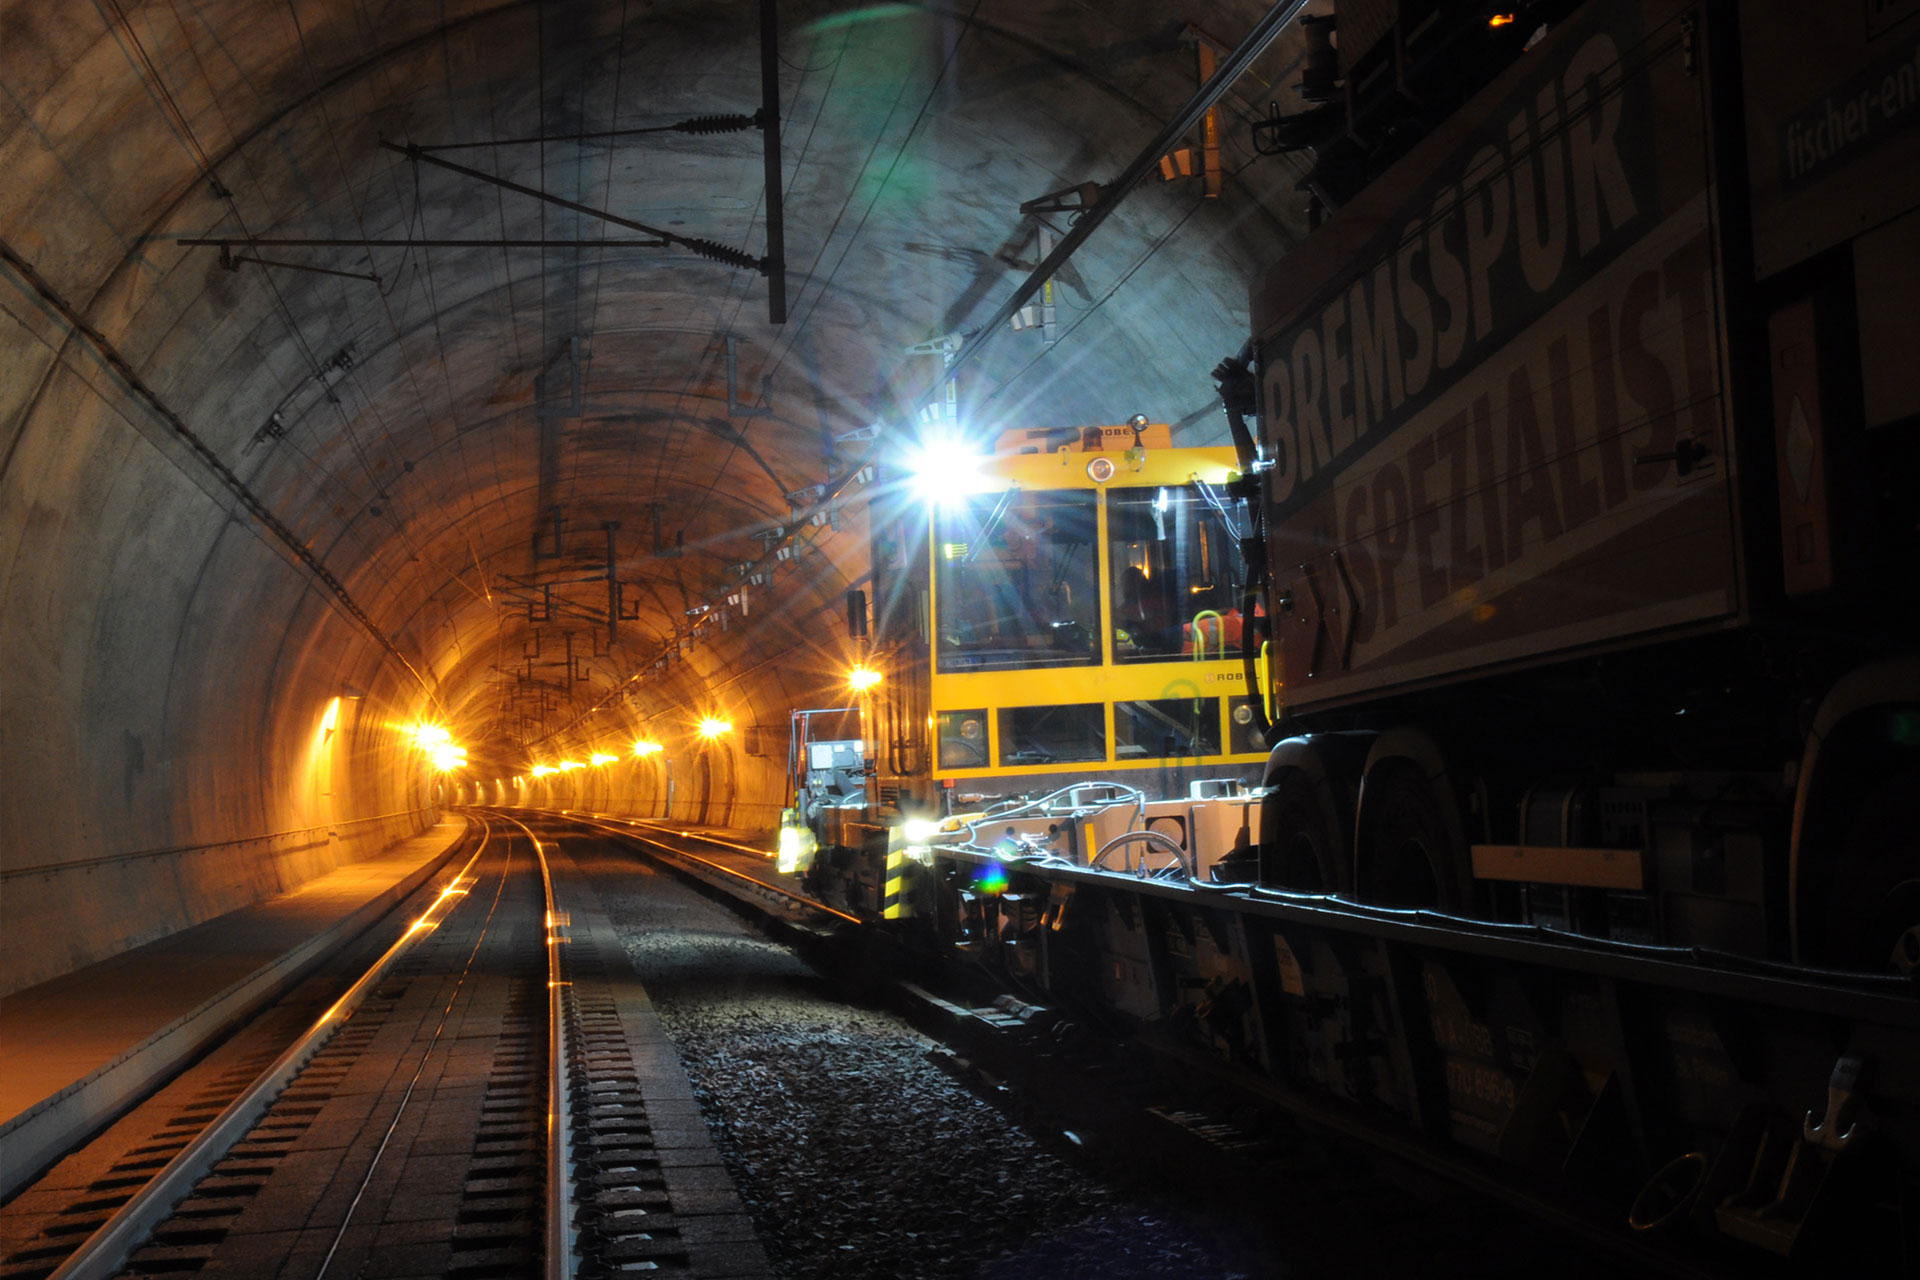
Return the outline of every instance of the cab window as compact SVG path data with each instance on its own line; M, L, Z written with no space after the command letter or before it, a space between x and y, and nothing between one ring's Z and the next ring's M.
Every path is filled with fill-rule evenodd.
M1028 493L1012 490L943 502L935 520L936 656L941 671L1037 668L1093 664L1099 660L1096 543L1096 495L1091 491Z
M1187 656L1236 657L1241 638L1239 609L1243 571L1229 515L1197 485L1112 489L1108 494L1109 565L1115 662L1164 661Z

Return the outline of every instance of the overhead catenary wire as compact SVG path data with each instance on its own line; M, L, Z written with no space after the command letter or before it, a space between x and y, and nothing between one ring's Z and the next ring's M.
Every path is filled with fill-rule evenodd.
M905 76L858 172L849 183L847 192L805 275L813 290L806 312L784 332L785 344L763 375L768 380L777 375L830 290L922 125L973 23L981 2L976 0L948 48L947 55L893 155L886 172L875 186L857 224L841 245L840 253L826 279L815 282L815 271L830 246L901 103L908 83ZM714 471L714 478L701 498L695 514L705 509L737 447L730 448L726 461ZM816 112L813 124L817 127L820 113ZM843 38L842 57L847 43Z
M405 521L400 518L348 414L343 409L339 412L344 433L379 496L410 564L424 564ZM354 223L364 238L368 235L365 212L356 195L336 128L322 96L314 100ZM418 408L429 422L434 416L411 354L406 348L405 335L386 292L379 293L380 305ZM443 391L449 416L454 409L455 399L444 337L429 272L427 290ZM287 0L286 8L310 83L319 84L319 74L294 0ZM394 434L374 399L368 395L365 406L372 415L384 441L392 442ZM442 619L450 633L456 655L465 651L450 611L442 604ZM420 591L429 601L439 594L428 587L421 569L412 573Z
M808 130L807 138L794 162L794 172L792 178L783 179L790 186L797 177L807 154L810 150L813 137L835 85L851 39L851 28L843 35L841 46L831 64L827 85L822 92L820 101ZM739 280L730 282L728 300L732 305L721 330L730 333L746 300L746 288ZM677 416L699 372L698 368L689 369L680 394L675 403L673 413ZM657 455L654 476L654 488L658 488L668 461L667 454L663 451ZM827 243L830 243L833 232L830 228L805 275L809 282ZM737 449L730 448L727 458L714 472L716 479L724 473ZM692 512L695 519L704 510L707 498L713 490L711 485L706 494ZM852 197L853 187L849 187L848 195L832 226L837 227L839 221ZM798 101L806 82L805 75L793 88L794 101ZM805 317L789 326L789 333L805 327ZM905 82L903 78L900 90L896 95L894 108L905 91ZM885 133L885 123L876 137L873 147L877 148L880 139ZM683 451L676 451L673 460L677 462ZM893 107L886 119L891 120ZM872 150L870 149L868 159L870 163ZM761 198L764 206L764 190ZM864 173L864 163L860 172Z
M831 61L802 68L802 77L791 87L788 107L802 99L807 81L812 72L824 68L829 69L828 81L822 92L799 152L789 161L795 177L805 162L842 66L851 32L843 36L840 46ZM749 296L750 283L745 276L736 275L728 278L725 300L716 308L727 316L718 327L719 332L730 332ZM684 608L689 601L684 582L676 573L674 581L679 587L682 598L677 606L662 595L662 579L657 575L644 579L641 585L661 611L670 615ZM713 480L687 519L687 524L698 518L719 479L742 446L758 458L751 445L736 436L729 440L728 453L720 465L712 469ZM704 365L690 364L666 416L669 421L678 421ZM685 450L672 452L663 449L651 451L654 466L651 488L657 493L668 467L677 464ZM762 459L762 464L782 494L791 490L790 481L780 479ZM786 513L770 510L760 528L772 528L784 519ZM645 451L635 450L629 453L628 477L633 476L631 460L642 456ZM783 110L782 119L789 118L790 110ZM620 688L623 682L615 678L615 687ZM792 177L782 179L791 183Z
M964 363L976 358L1008 320L1037 291L1149 173L1157 170L1160 155L1186 133L1304 8L1307 0L1279 0L1219 65L1215 73L1136 156L1012 294L981 327L967 337L936 380L904 408L908 420L933 398ZM598 712L615 703L659 665L667 650L614 685L604 697L537 741L569 732ZM877 445L870 445L842 474L821 487L822 497L800 520L837 502L840 494L875 460ZM772 548L750 563L753 571L764 571L774 557ZM918 117L896 153L895 166L918 126ZM1148 258L1165 242L1170 231L1148 251ZM816 294L810 317L832 275ZM1121 284L1145 261L1145 257L1123 276ZM932 100L932 89L921 109L923 116ZM1190 209L1174 230L1192 215ZM670 644L680 642L677 629Z

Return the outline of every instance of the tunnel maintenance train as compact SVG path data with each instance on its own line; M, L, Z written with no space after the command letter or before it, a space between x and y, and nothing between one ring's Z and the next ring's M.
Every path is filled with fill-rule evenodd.
M874 511L872 599L851 595L848 621L873 673L853 706L795 711L780 861L829 901L934 953L962 957L1037 1003L1116 1014L1182 1051L1261 1080L1270 1099L1666 1264L1763 1273L1806 1265L1911 1275L1920 1256L1920 662L1915 655L1920 365L1912 356L1920 254L1920 21L1911 7L1646 3L1337 6L1308 65L1309 110L1256 124L1257 144L1302 155L1320 219L1308 238L1252 284L1250 345L1216 369L1234 448L1180 449L1151 424L1009 433L972 473L947 465L925 498Z

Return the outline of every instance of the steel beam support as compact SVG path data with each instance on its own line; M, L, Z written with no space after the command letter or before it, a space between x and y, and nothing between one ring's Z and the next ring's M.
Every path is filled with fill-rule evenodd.
M617 578L617 557L616 534L621 525L616 521L607 521L602 523L606 536L607 625L608 642L610 646L617 641L618 624L620 612L620 584Z
M583 143L671 132L696 135L705 135L744 131L759 125L758 117L732 113L699 116L666 125L560 134L526 136L459 143L417 144L420 150L430 152L487 148L516 145Z
M1202 123L1202 164L1205 198L1218 200L1222 191L1221 148L1217 103L1206 108ZM1205 37L1196 35L1195 43L1199 78L1204 84L1213 76L1216 66L1216 55L1212 45Z
M784 324L787 317L784 248L784 225L780 134L777 0L761 0L760 11L762 106L758 119L763 132L767 243L766 256L761 260L760 269L768 281L769 324Z
M228 246L222 245L220 251L219 264L228 271L237 271L241 265L258 265L264 267L275 267L368 281L377 285L382 282L376 273L351 272L299 263L252 257L234 255Z
M217 247L225 252L235 248L438 248L538 249L563 248L663 248L669 245L665 239L608 239L602 240L521 238L430 238L426 239L334 238L175 237L175 243L181 247Z
M477 169L450 161L428 153L415 146L405 146L382 140L379 146L416 162L429 164L624 228L657 237L701 256L733 266L765 272L767 263L716 241L680 235L630 219Z

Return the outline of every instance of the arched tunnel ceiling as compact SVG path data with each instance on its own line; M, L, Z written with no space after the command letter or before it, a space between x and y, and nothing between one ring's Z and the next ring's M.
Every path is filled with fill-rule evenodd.
M293 536L272 549L303 572L309 595L260 594L277 627L339 626L339 600L314 586L319 565L422 677L482 754L506 766L661 654L693 609L769 545L754 536L791 519L789 495L843 474L869 445L847 434L900 423L941 366L909 346L978 327L1041 256L1024 200L1115 175L1198 87L1194 36L1231 48L1266 10L1246 0L778 6L788 320L769 324L767 280L679 248L605 247L636 232L398 154L386 145L461 148L432 154L601 210L758 256L767 242L760 133L581 136L757 108L762 86L753 3L349 3L344 0L98 0L93 5L9 4L0 20L1 233L9 336L0 366L10 496L60 495L63 526L101 511L96 533L38 542L32 517L7 517L13 569L51 551L65 561L33 572L124 578L134 602L156 577L192 585L223 572L232 538L273 540L243 492ZM1116 422L1143 412L1189 441L1217 439L1208 369L1245 339L1247 279L1298 232L1303 212L1289 161L1252 156L1244 123L1280 99L1301 46L1285 33L1223 101L1224 193L1206 200L1197 179L1143 185L1057 276L1058 338L1004 331L960 379L962 426L983 439L1006 427ZM690 699L796 648L823 649L818 623L860 569L852 530L831 537L753 616L665 675L655 700ZM586 242L550 248L259 247L238 252L288 265L231 264L178 236L335 240L506 239ZM630 616L612 644L583 615L605 605L604 583L565 583L545 625L529 620L541 583L600 572L611 522ZM588 678L517 710L503 691L537 644L547 662L572 642ZM392 664L361 634L335 664L346 679ZM114 406L101 429L49 448L69 423L102 416L88 397ZM245 599L209 611L208 628L239 625Z

